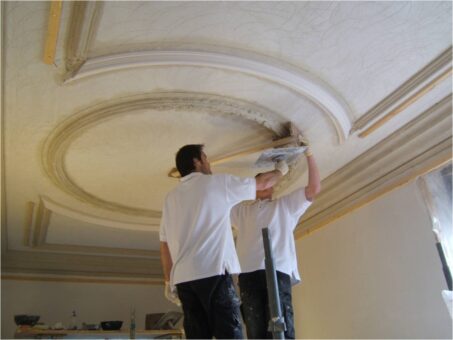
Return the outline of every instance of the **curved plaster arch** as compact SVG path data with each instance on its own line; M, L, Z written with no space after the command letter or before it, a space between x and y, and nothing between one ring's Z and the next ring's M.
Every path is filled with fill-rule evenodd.
M232 115L241 117L255 122L270 130L278 136L282 136L285 132L284 125L286 121L276 113L258 105L243 101L238 99L203 93L179 92L155 92L147 94L121 98L117 100L101 103L71 115L53 130L44 143L41 157L44 170L53 183L63 191L83 202L108 210L138 216L161 218L161 211L133 207L102 199L82 188L68 175L65 164L65 156L72 142L87 130L112 117L145 109L160 110L172 110L176 111L183 110L194 112L209 112L224 115Z
M75 74L71 74L64 82L69 82L108 72L140 67L167 66L187 66L208 67L233 70L269 80L291 89L307 97L320 107L328 115L336 130L339 143L343 143L349 135L352 127L350 109L342 98L326 84L308 72L270 58L248 52L236 51L232 51L200 50L157 49L148 51L121 53L88 59L78 70Z

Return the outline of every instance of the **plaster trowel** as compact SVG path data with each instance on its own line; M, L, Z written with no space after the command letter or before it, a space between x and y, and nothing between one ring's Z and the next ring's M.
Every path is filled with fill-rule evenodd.
M298 147L286 147L271 149L265 151L261 154L257 160L254 165L255 168L259 168L272 167L277 162L281 160L285 160L288 165L292 164L295 161L303 154L306 149L305 145Z
M299 130L290 122L287 126L287 135L274 140L263 144L253 146L231 152L225 155L214 157L210 162L211 166L229 162L229 161L265 150L256 163L254 167L263 167L272 166L275 161L281 160L285 160L289 163L294 163L297 159L305 150L308 145ZM180 174L176 168L172 168L168 173L168 176L174 178L180 178Z
M288 165L293 163L304 153L307 148L307 144L299 130L292 123L288 123L289 130L290 136L294 138L293 142L290 143L281 147L277 147L266 150L261 154L257 160L254 165L255 168L268 168L274 166L275 162L285 160Z

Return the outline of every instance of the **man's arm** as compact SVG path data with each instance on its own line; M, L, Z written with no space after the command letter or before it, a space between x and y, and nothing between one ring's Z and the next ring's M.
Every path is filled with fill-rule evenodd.
M288 171L288 166L285 161L280 161L276 163L276 169L268 172L262 173L255 178L256 180L256 190L261 191L261 190L265 190L275 185L281 177L285 175Z
M308 148L306 152L306 156L308 167L308 184L305 188L305 195L308 201L312 201L316 195L320 192L321 188L320 177L318 168L315 160L313 155Z
M167 241L166 243L161 241L160 244L160 249L161 259L163 270L165 282L165 287L164 294L167 299L176 305L181 306L181 300L180 302L175 286L170 285L170 275L173 263L171 257Z
M170 281L170 275L173 263L171 257L167 242L160 242L160 248L161 262L162 264L165 281Z
M256 190L261 191L269 188L276 184L278 180L282 177L282 173L281 172L277 170L273 170L268 172L262 173L256 177Z

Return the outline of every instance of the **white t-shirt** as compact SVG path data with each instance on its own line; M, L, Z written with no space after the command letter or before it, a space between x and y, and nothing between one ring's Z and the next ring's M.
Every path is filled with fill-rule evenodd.
M241 266L242 272L250 272L265 269L265 260L262 233L262 229L267 227L269 230L275 269L289 275L293 284L300 282L300 278L297 265L297 260L294 237L293 233L299 219L312 203L305 198L305 188L301 188L287 195L275 200L257 200L252 203L248 202L243 202L234 207L231 212L231 220L233 225L238 231L236 243L236 247Z
M167 242L173 264L170 276L170 283L174 285L180 283L224 274L226 270L231 274L240 273L240 266L235 248L231 227L230 214L231 208L241 201L256 198L256 182L254 178L241 178L225 174L206 175L199 172L194 172L181 178L181 183L166 196L160 228L160 241Z

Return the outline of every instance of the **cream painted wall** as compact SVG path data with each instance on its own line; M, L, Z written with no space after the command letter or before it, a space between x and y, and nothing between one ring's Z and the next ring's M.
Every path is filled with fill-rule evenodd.
M59 321L66 325L70 323L72 310L76 310L79 326L82 322L91 323L97 323L101 321L116 320L124 320L123 329L129 329L130 311L132 305L136 310L136 329L145 329L145 314L150 313L157 313L180 309L166 300L163 294L163 286L131 284L130 285L120 284L72 283L29 281L2 280L1 287L1 339L12 338L16 327L14 321L14 314L33 314L41 316L41 321L51 325Z
M299 265L303 283L293 288L293 295L295 310L296 336L306 338L452 338L452 326L447 309L441 298L441 292L446 286L431 230L429 215L416 185L413 183L394 191L308 236L297 242Z

